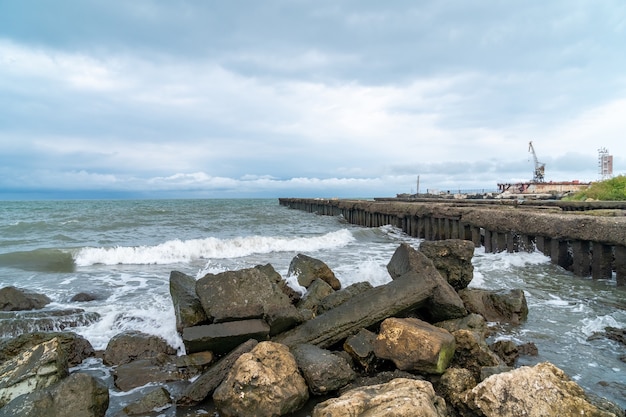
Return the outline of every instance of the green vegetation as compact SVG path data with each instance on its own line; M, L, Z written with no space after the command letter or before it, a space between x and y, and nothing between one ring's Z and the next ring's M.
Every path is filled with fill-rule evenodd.
M574 194L565 198L566 200L579 201L584 201L588 199L607 201L621 201L626 200L626 175L620 175L613 178L603 181L592 183L588 189Z

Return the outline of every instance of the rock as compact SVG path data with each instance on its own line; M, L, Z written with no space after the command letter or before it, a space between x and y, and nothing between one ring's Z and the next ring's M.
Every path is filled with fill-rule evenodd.
M122 391L129 391L135 388L143 386L149 383L161 383L184 380L195 376L197 368L179 368L174 358L164 354L160 354L154 357L146 359L136 359L131 362L118 365L113 371L114 385Z
M178 332L182 333L183 328L195 326L200 324L209 323L208 318L196 293L196 279L179 271L171 271L169 281L169 289L173 304L176 320L176 327Z
M307 289L315 279L321 279L330 285L335 290L341 289L341 284L331 269L322 261L303 254L298 254L291 261L288 271L288 276L292 276L294 275L298 277L298 283Z
M51 310L46 309L27 311L0 311L0 333L6 337L14 336L13 337L32 332L48 332L57 331L82 326L87 326L100 320L100 315L95 312L86 312L81 309L75 308L73 309Z
M373 371L378 366L379 362L374 352L374 346L377 336L376 334L366 329L362 329L357 333L347 338L343 345L344 350L367 372Z
M279 416L293 412L303 407L309 396L307 385L299 372L295 359L286 346L272 342L261 342L249 352L242 355L237 359L225 380L218 386L213 395L213 400L221 415L226 417L233 416L247 417Z
M427 381L399 378L384 384L374 385L350 390L338 398L333 398L316 405L312 413L312 417L376 416L413 417L447 417L446 405L444 400L436 394L431 384Z
M278 288L289 298L291 303L295 305L299 301L301 297L300 293L289 286L279 273L276 271L272 265L268 263L264 265L258 265L254 267L262 272L268 276L273 282L277 284Z
M299 315L289 298L276 284L276 278L268 274L266 268L255 267L236 271L228 271L218 274L208 274L196 282L196 292L208 318L215 323L251 319L262 319L269 315L273 316L272 321L284 327L284 323L279 320L278 314L283 314L290 320Z
M41 309L51 302L50 298L45 295L14 287L13 285L0 289L0 311L17 311Z
M459 297L435 269L431 261L422 254L411 248L407 249L402 245L395 251L414 251L414 261L410 264L406 260L406 267L414 268L384 285L378 286L357 295L338 306L290 330L275 337L275 341L291 346L308 343L327 348L344 340L361 329L375 325L390 317L397 316L404 316L428 305L431 298L437 298L439 305L445 305L435 315L442 316L440 320L462 317L466 312ZM443 284L455 295L446 303L439 293L435 296L435 289Z
M527 319L528 312L527 304L523 290L517 289L506 291L494 291L478 289L467 289L458 291L466 307L470 312L482 315L487 321L504 323L519 324Z
M467 287L473 278L473 267L472 260L474 253L474 246L473 242L467 240L453 239L446 239L448 240L427 241L420 242L419 251L425 254L428 258L432 260L435 266L442 276L457 291Z
M490 350L497 354L504 362L507 366L514 366L519 356L519 350L517 346L514 341L508 340L501 340L489 345Z
M218 355L225 354L240 344L251 338L260 341L264 341L268 339L270 331L270 327L265 321L257 319L245 320L191 327L183 329L183 341L187 352L190 353L204 351L211 351Z
M178 406L190 406L195 405L203 401L212 394L217 387L224 379L232 366L241 355L250 351L259 343L255 339L250 339L239 346L221 359L188 386L183 392L181 396L176 402Z
M64 354L57 337L25 349L15 356L0 364L0 408L20 395L47 388L68 375L68 367L67 358Z
M462 329L474 331L479 333L484 336L488 333L487 323L484 317L479 314L471 313L465 317L461 318L447 320L435 323L434 325L445 329L452 333L458 330Z
M87 302L101 299L102 298L98 295L91 293L83 292L82 292L75 294L70 300L70 302Z
M436 391L443 396L448 404L458 409L458 407L464 392L475 387L477 385L477 381L469 370L457 367L447 369L436 384Z
M304 344L297 346L291 350L298 366L302 373L311 393L318 395L325 394L336 390L344 386L350 382L357 376L345 359L329 351L310 344Z
M109 390L101 380L84 373L73 373L55 385L19 397L0 409L0 417L104 417L109 404Z
M531 367L521 367L512 371L491 376L472 389L467 391L463 395L462 408L462 416L509 417L527 416L532 417L557 416L578 416L609 417L615 414L602 411L588 402L582 388L574 382L570 380L564 372L550 363L545 362Z
M55 332L51 333L41 332L35 332L22 335L18 337L0 342L0 363L5 361L19 354L23 351L29 349L42 343L56 338L59 343L59 348L63 350L63 354L67 359L69 367L75 366L81 363L84 359L94 356L95 352L91 344L84 337L72 332Z
M164 339L158 336L152 335L137 331L127 331L113 336L108 344L104 353L103 362L106 365L113 366L125 364L137 359L145 359L154 357L161 353L172 355L176 354L176 351L168 345Z
M321 300L334 293L335 291L330 285L321 279L315 279L309 286L306 293L298 303L297 308L301 310L311 310L315 316L318 311L318 307L321 302Z
M493 366L484 366L480 368L480 381L482 381L493 375L499 374L501 373L508 372L514 369L514 368L503 363L499 365Z
M445 330L415 318L389 318L382 322L378 336L374 344L374 352L377 357L392 360L399 370L414 371L431 374L442 374L452 359L455 351L455 338Z
M452 286L439 274L431 260L422 253L417 251L406 243L402 243L394 253L387 267L388 272L394 280L400 277L406 276L410 279L419 280L431 279L436 284L432 294L425 307L422 311L423 315L427 316L434 321L440 321L467 316L467 312L463 303L459 296Z
M476 332L461 329L452 333L456 342L456 348L453 360L453 366L468 369L473 375L476 380L480 380L481 371L482 367L498 366L503 362L495 353L491 351L482 335Z
M518 346L518 351L521 357L522 356L537 356L538 354L538 349L536 345L532 342L528 342Z
M372 374L362 375L358 375L355 380L339 390L340 396L347 392L354 389L374 385L385 384L395 379L401 378L408 379L412 379L424 381L424 378L418 375L396 369L392 371L380 371Z
M152 390L138 400L124 407L123 411L129 416L138 415L145 415L156 411L159 412L168 408L172 405L172 400L168 391L164 387L159 387Z
M372 284L366 281L355 283L338 291L334 291L322 299L317 307L317 313L320 314L338 306L353 297L357 295L373 288Z

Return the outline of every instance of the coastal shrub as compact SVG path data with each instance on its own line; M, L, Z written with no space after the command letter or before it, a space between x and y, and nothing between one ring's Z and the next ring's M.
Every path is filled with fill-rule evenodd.
M588 199L610 201L621 201L626 200L626 175L620 175L613 178L606 180L592 183L588 189L576 193L568 197L567 200L583 201Z

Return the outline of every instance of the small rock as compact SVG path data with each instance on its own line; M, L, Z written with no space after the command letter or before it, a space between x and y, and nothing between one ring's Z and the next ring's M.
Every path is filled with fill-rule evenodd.
M177 352L171 347L167 343L163 338L137 331L126 331L115 336L110 340L104 353L103 363L112 366L125 364L137 359L145 359L157 356L160 352L169 355L173 355Z
M294 275L298 277L298 283L307 289L315 279L321 279L330 285L335 290L341 289L341 284L331 269L322 261L303 254L298 254L291 261L288 271L289 277Z
M51 299L45 295L14 287L15 286L10 286L0 289L0 311L17 311L41 309L51 302Z
M130 416L137 415L145 415L154 412L159 412L168 408L172 405L172 400L168 391L162 387L158 387L148 393L138 400L123 408L124 412Z

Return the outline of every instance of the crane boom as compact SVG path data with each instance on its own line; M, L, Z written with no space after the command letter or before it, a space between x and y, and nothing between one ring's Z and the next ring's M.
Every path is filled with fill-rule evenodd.
M544 182L545 167L545 163L539 162L537 157L531 140L529 143L529 152L531 152L534 160L534 169L533 182Z

